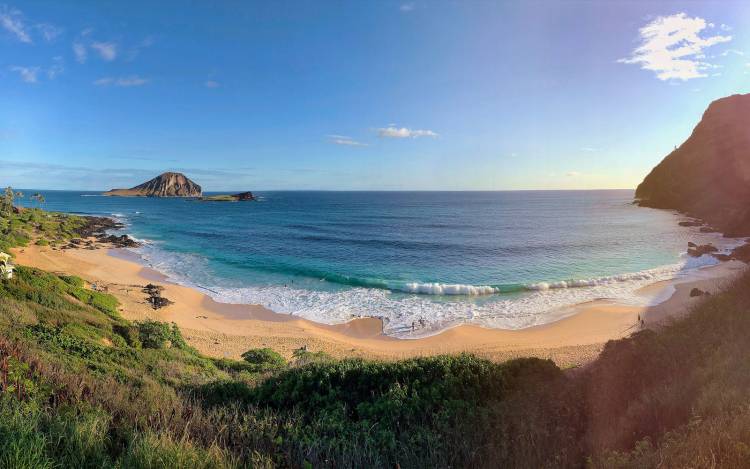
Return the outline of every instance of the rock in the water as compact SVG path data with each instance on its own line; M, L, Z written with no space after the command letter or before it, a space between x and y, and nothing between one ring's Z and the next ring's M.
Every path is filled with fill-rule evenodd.
M248 201L255 200L253 193L248 191L249 192L244 192L233 195L240 201Z
M734 249L731 254L732 258L746 263L750 263L750 243L746 243Z
M729 96L712 102L688 139L659 163L637 188L635 196L640 205L655 208L674 209L702 219L720 231L733 236L750 236L750 162L750 133L747 129L750 121L750 94Z
M692 288L690 292L690 297L694 297L706 295L709 295L709 293L701 290L697 288Z
M203 194L201 187L182 174L173 172L166 172L149 181L129 189L114 189L104 193L104 195L111 196L140 197L199 197Z
M694 245L691 247L689 242L688 254L693 257L699 257L705 254L713 253L718 251L718 248L717 248L711 244L701 245Z
M117 247L138 247L141 245L135 241L127 235L115 236L117 235L102 235L96 240L103 243L109 243Z
M687 244L689 249L690 248L696 248L697 246L697 244L693 242L689 242Z
M702 233L713 233L719 231L714 228L709 226L702 226L699 231Z
M682 221L678 223L679 226L688 227L693 227L702 226L703 224L702 222L696 221Z

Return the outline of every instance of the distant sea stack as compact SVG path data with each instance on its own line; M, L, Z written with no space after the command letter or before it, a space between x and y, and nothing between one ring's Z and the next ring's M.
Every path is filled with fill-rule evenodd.
M173 172L166 172L144 183L129 189L114 189L104 193L103 195L110 196L137 197L199 197L203 194L201 187L182 174Z
M701 219L728 236L750 236L750 94L728 96L711 103L689 138L654 168L637 188L635 196L640 206L677 210Z

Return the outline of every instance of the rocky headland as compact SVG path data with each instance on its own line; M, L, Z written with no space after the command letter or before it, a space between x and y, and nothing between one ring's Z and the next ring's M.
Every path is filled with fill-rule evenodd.
M717 230L729 237L750 236L750 151L750 133L747 128L750 121L750 94L726 96L711 103L688 139L666 157L651 171L637 188L635 196L638 204L645 207L674 209L701 220L698 224L707 223L706 230Z
M660 162L636 189L636 203L645 207L677 210L693 218L678 224L687 227L699 227L700 232L723 232L725 237L750 237L750 142L750 132L746 129L750 119L750 93L722 98L711 103L688 139ZM696 258L708 253L721 261L736 260L750 262L750 243L734 249L730 254L717 253L718 249L712 245L698 245L688 242L688 254Z

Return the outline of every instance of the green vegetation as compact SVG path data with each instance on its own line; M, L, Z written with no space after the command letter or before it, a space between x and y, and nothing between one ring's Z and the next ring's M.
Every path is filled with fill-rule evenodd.
M0 467L25 468L81 467L85 468L386 467L633 467L745 467L750 457L750 312L750 273L724 292L708 297L686 318L657 331L643 331L606 345L601 357L588 367L563 372L548 360L520 359L498 364L466 354L385 362L355 359L337 360L318 352L299 349L289 363L271 349L251 349L239 360L206 358L187 345L176 325L150 321L131 322L120 317L115 297L90 290L82 279L19 266L15 278L0 282Z
M209 201L230 202L237 202L238 200L239 199L235 196L231 195L215 195L211 196L204 196L199 199L201 201Z
M10 248L18 246L26 246L32 239L36 239L36 245L53 245L62 243L76 237L79 230L86 224L85 217L49 212L36 208L21 209L13 206L14 200L23 194L15 192L10 188L6 188L0 200L0 251L7 252ZM35 196L30 197L39 203L43 203L43 196Z
M262 348L258 349L252 349L242 354L243 360L254 366L257 371L263 371L279 369L286 365L286 361L282 355L269 348Z

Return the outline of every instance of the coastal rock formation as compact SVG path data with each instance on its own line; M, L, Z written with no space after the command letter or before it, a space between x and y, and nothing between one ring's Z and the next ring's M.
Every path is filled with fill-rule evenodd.
M688 242L688 254L693 257L699 257L705 254L713 253L718 251L718 248L717 248L711 244L699 245L694 244L696 243Z
M726 97L712 102L688 139L657 165L637 188L635 196L640 206L667 209L675 209L701 219L728 236L750 236L750 133L747 128L750 123L750 94Z
M222 195L204 196L199 200L206 202L227 202L248 201L252 201L256 200L252 192L248 192L250 191L231 195Z
M200 197L202 193L201 187L182 174L173 172L166 172L144 183L129 189L113 189L103 194L110 196L141 197Z

